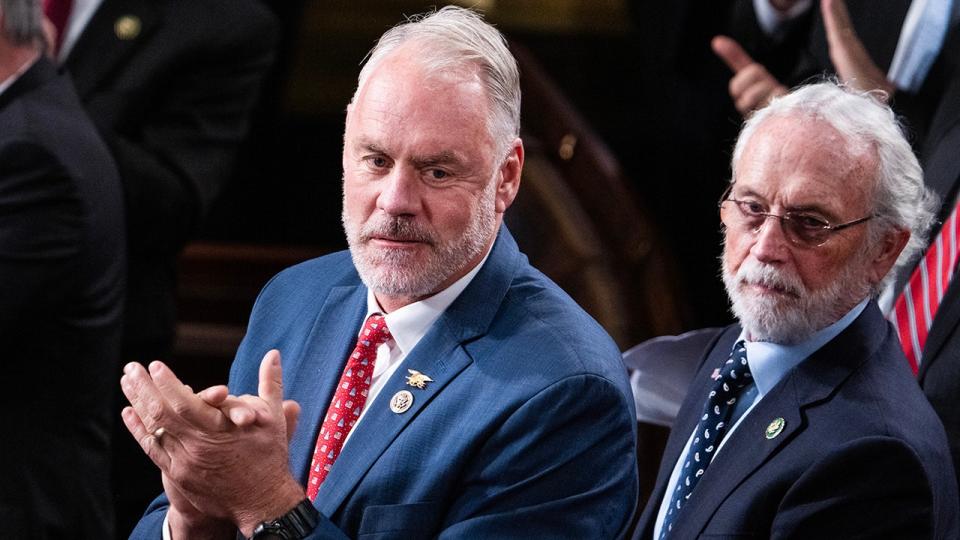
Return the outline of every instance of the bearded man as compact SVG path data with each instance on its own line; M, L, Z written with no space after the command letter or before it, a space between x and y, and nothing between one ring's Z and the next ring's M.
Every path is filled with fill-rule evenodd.
M256 538L615 538L626 534L637 496L634 411L617 349L605 332L554 284L530 266L501 222L519 187L524 154L519 134L520 95L517 66L502 36L472 11L450 6L387 31L368 58L347 115L343 157L343 222L351 250L303 263L276 276L261 292L230 375L229 390L218 386L195 395L161 363L127 365L120 384L132 405L123 412L127 427L162 472L166 492L149 509L131 538L234 538L237 532Z
M873 301L894 264L921 248L930 217L931 198L923 186L921 170L890 109L874 97L824 83L796 89L750 117L737 140L732 162L733 178L719 205L724 231L723 278L738 324L665 340L639 351L683 360L697 358L697 372L675 419L652 495L639 522L635 539L718 537L797 538L957 538L957 489L943 428L921 392L902 354L896 333Z

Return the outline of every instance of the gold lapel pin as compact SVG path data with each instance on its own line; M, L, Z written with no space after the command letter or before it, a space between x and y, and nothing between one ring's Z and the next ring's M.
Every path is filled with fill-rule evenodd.
M772 421L766 428L765 435L767 439L773 439L779 435L783 430L785 426L786 422L782 417L778 417Z
M136 38L139 34L141 30L141 22L140 18L134 15L123 15L116 20L114 27L115 35L122 40L131 40Z
M425 389L427 383L433 382L433 379L417 370L409 369L407 371L411 374L406 379L406 384L419 389Z
M390 402L390 407L391 411L397 414L401 414L407 411L412 406L414 399L413 395L408 390L401 390L394 394Z

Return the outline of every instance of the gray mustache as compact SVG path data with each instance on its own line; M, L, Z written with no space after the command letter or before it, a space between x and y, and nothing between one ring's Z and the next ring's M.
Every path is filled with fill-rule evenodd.
M403 218L391 218L377 223L369 223L364 226L361 232L361 238L364 242L374 237L381 237L399 241L406 241L421 242L433 245L435 240L433 234L424 227L409 219Z

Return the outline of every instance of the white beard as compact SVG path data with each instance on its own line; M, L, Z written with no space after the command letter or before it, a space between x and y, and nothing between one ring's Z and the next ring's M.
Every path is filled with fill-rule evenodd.
M865 275L861 257L856 257L825 288L810 292L795 273L783 270L748 257L743 262L734 276L724 263L722 276L731 304L731 310L751 340L788 344L798 343L840 319L858 303L871 294L872 288ZM758 284L779 290L784 294L757 294L746 288L751 284Z

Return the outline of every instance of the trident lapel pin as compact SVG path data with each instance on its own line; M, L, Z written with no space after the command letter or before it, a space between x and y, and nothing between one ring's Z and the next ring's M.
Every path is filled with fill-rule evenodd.
M411 374L406 379L406 384L419 389L425 389L427 383L432 382L434 380L427 375L413 369L406 370Z

